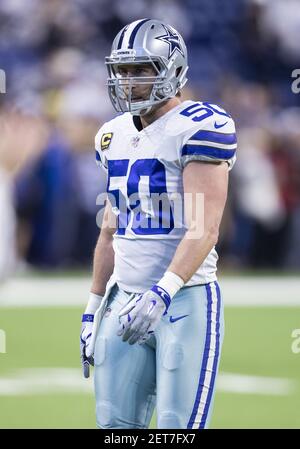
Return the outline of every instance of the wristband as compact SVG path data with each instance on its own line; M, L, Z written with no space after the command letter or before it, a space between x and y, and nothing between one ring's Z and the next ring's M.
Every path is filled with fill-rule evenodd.
M153 286L151 290L158 294L164 302L166 306L166 312L170 305L172 299L175 295L184 285L184 281L179 276L172 272L167 271L161 279L157 284Z
M94 314L83 314L82 318L82 322L93 322L94 320Z
M99 307L103 296L90 292L89 297L88 303L85 310L84 314L87 315L94 315L96 311Z

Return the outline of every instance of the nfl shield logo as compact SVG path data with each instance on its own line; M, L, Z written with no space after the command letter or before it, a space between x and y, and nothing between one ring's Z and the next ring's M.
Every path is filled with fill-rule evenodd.
M138 146L140 138L139 136L134 136L136 137L132 138L132 144L135 149L137 146Z

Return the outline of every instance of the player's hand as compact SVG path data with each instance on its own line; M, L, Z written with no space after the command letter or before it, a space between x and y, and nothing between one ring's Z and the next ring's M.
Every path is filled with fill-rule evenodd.
M84 313L82 317L82 323L80 337L80 349L81 361L83 369L83 374L85 378L88 378L90 374L90 365L94 366L94 362L93 357L87 357L86 353L88 348L91 341L93 327L94 317L96 311L99 307L103 298L103 296L90 292L88 302Z
M94 366L94 362L93 357L86 357L86 350L90 342L92 334L93 322L94 315L88 314L84 314L82 317L82 324L80 338L80 347L81 361L83 370L83 374L85 378L89 378L90 372L90 365Z
M166 314L171 301L169 294L162 288L156 285L152 289L145 292L144 294L136 295L131 299L127 305L123 307L119 313L120 325L118 332L118 336L122 336L123 341L127 341L131 345L137 342L141 344L145 342L152 334L158 325L163 315Z

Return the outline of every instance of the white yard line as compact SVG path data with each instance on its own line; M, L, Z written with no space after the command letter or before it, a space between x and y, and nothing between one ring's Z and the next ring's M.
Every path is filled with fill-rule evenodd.
M87 277L73 278L23 278L11 279L0 286L0 307L31 307L84 306L87 300L89 291L91 284L91 278ZM249 277L227 277L219 280L224 301L226 306L300 306L300 277L265 277L261 278Z
M32 369L23 369L18 371L11 376L7 377L0 377L0 396L37 395L53 393L67 394L84 393L93 393L93 383L92 378L88 379L84 379L80 369L70 368L34 368Z
M220 391L229 393L246 394L271 395L277 395L279 396L293 394L297 387L296 383L288 379L268 377L254 376L229 373L220 373L217 379L217 389Z
M36 306L40 307L75 306L83 306L87 301L89 292L91 285L91 280L88 278L59 278L55 279L37 278L30 278L26 279L12 279L8 281L0 287L0 307L27 307Z
M0 377L0 396L39 395L52 393L67 394L93 394L93 382L92 377L89 379L84 379L80 369L72 368L32 368L19 370L9 377ZM217 391L228 393L245 394L270 395L279 396L293 394L298 389L298 383L289 379L266 377L252 376L241 374L226 373L222 372L218 375L217 386Z

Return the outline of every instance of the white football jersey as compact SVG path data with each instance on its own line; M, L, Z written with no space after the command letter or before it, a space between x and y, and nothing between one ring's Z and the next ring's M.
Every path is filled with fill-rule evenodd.
M104 124L96 135L96 159L99 165L103 167L107 174L107 191L118 221L118 228L114 236L115 265L114 274L120 288L130 292L143 292L158 282L168 267L178 246L186 231L184 220L183 207L184 202L182 172L189 161L196 160L215 163L226 160L230 169L234 165L237 142L234 123L231 117L220 107L207 103L185 101L140 131L136 128L131 113L125 113ZM186 285L188 286L208 283L216 280L217 254L214 247L201 266Z

